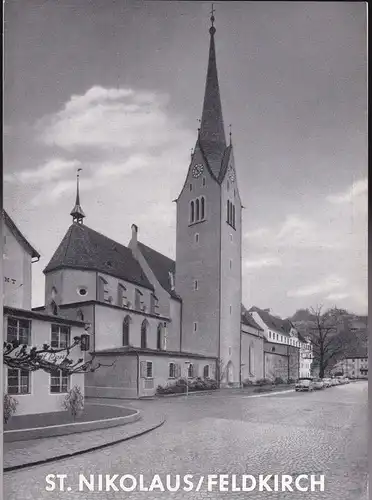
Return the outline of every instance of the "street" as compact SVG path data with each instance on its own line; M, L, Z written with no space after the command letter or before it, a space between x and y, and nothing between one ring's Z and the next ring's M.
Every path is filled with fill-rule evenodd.
M358 382L311 393L286 392L281 394L252 397L229 393L168 398L156 401L130 401L106 400L111 404L135 407L147 412L158 412L166 415L167 421L162 427L148 434L102 450L88 453L69 459L4 474L4 494L8 500L25 499L80 499L165 498L200 499L211 498L298 499L357 500L366 498L367 468L367 382ZM121 491L78 491L78 474L84 474L88 479L90 474L144 475L144 481L147 487L156 473L161 477L192 474L196 477L209 474L253 474L288 474L294 476L301 474L325 474L325 491L305 492L258 491L248 492L231 492L207 491L206 487L190 492L135 491L128 493ZM66 484L72 491L45 491L47 474L67 474Z

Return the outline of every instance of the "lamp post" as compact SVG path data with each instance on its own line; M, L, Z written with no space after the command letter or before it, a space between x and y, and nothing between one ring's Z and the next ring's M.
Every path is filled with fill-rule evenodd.
M189 361L185 361L186 369L186 397L188 397L188 375L189 365L192 363Z

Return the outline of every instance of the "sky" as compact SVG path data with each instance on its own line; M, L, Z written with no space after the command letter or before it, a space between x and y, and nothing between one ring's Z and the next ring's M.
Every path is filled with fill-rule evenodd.
M74 204L77 167L81 169L81 203L86 215L85 224L127 246L133 222L139 227L139 240L166 255L175 258L176 207L173 201L179 194L186 176L202 110L209 44L210 2L79 0L5 0L4 91L4 206L19 228L41 254L40 262L33 264L33 306L44 304L44 269L71 223L70 212ZM267 308L284 318L299 309L318 305L342 307L359 314L367 314L367 78L366 5L362 2L215 2L216 54L225 127L231 124L237 180L243 205L243 305Z

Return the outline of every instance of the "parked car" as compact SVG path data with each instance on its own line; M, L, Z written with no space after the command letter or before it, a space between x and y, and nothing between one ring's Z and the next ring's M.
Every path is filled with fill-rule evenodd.
M330 378L324 378L323 381L324 387L327 388L331 387L332 385L332 379Z
M307 391L309 392L314 390L314 384L312 379L310 378L300 378L296 381L295 386L295 391Z
M316 390L320 390L324 388L324 383L322 379L315 379L314 382L314 389Z

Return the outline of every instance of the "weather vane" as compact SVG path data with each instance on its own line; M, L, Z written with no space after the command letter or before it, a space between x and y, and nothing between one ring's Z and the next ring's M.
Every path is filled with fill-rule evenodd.
M213 28L213 24L215 20L214 14L215 10L214 8L214 4L212 3L211 13L210 11L211 16L210 21L211 19L212 26Z

